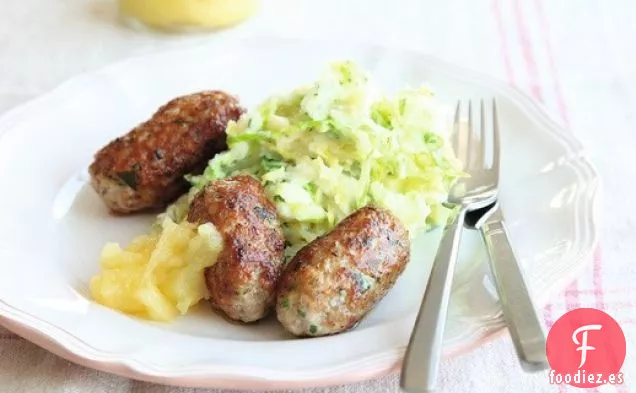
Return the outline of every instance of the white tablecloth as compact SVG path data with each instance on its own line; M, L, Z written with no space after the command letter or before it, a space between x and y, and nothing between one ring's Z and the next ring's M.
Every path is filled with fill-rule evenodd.
M632 1L584 0L511 0L438 1L428 0L263 0L263 8L257 17L235 29L203 36L172 36L150 35L123 28L115 23L115 0L21 0L3 1L0 10L0 111L6 110L50 89L71 76L129 56L190 45L209 40L222 40L255 35L345 39L412 48L498 76L524 89L565 122L587 147L603 178L604 192L602 241L597 257L584 274L544 310L548 326L568 309L587 306L604 309L622 324L628 341L627 358L624 368L627 385L602 387L594 391L627 391L636 375L636 363L633 359L636 341L636 270L632 259L636 252L634 237L636 213L631 193L636 192L632 160L636 141L636 26L636 4ZM194 392L199 390L174 388L134 381L77 366L48 353L0 327L0 392L133 392L137 393ZM572 391L576 389L549 385L546 373L526 375L519 368L509 339L505 337L464 356L444 362L441 378L443 392L543 392ZM312 392L399 392L396 375L362 383Z

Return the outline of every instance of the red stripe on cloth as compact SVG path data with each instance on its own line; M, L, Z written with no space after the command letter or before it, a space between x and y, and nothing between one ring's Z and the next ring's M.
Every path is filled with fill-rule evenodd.
M538 101L543 102L536 64L534 58L534 54L532 44L529 38L528 30L525 22L523 13L521 9L521 5L519 0L515 0L514 5L514 12L517 23L521 48L522 46L523 56L530 81L530 94ZM581 307L578 297L578 282L574 281L565 291L566 311ZM567 116L565 115L566 107L564 106L559 108L560 116L565 119ZM558 79L555 73L556 67L552 70L555 83ZM555 91L558 100L559 92L555 85ZM548 49L548 57L552 59L552 54Z
M602 264L601 251L600 247L597 247L594 253L593 260L593 278L594 294L596 301L596 308L601 310L605 310L604 295L602 280Z
M543 101L540 83L539 84L538 72L534 57L532 44L529 35L527 26L524 19L520 0L515 0L513 8L520 39L520 43L524 60L530 81L530 91L532 96L539 101Z
M634 293L634 288L624 287L622 288L604 288L603 290L603 294L630 294ZM582 294L592 294L592 296L595 292L595 289L581 289L579 292ZM600 252L600 247L599 249L599 254Z
M566 311L570 311L577 308L580 308L580 303L579 299L580 293L578 287L578 280L574 280L565 290L564 296L565 296L566 307Z
M548 21L543 8L542 0L534 0L535 9L538 16L538 21L542 35L542 39L548 55L548 65L554 81L554 87L556 94L557 104L559 112L564 122L569 126L569 117L567 108L559 79L557 77L557 70L550 39L550 31Z
M564 95L562 90L554 57L550 37L549 23L543 8L542 0L534 0L534 3L539 22L548 59L549 68L553 78L553 85L555 92L559 113L566 126L570 127L569 114ZM603 296L602 275L602 268L600 248L598 247L594 250L593 263L593 278L594 294L597 308L604 309L605 307ZM580 293L578 289L578 282L576 279L566 290L566 308L569 310L580 307L579 297ZM593 392L599 392L599 388L595 388Z
M548 21L543 8L542 0L535 0L534 2L539 21L541 28L544 44L546 48L550 70L553 75L554 87L556 95L558 108L560 116L568 127L570 126L568 110L559 80L551 43L550 38ZM593 293L595 297L595 307L602 310L605 309L602 280L602 260L600 246L594 250L593 261L592 280L594 289ZM580 307L578 303L579 292L577 280L571 284L566 291L566 299L568 298L568 290L571 299L577 302L568 305L566 300L566 307L569 311L571 306L575 308Z
M511 64L510 56L507 49L507 37L505 33L502 17L501 10L501 5L499 0L493 0L492 5L492 11L495 17L495 21L500 41L500 49L502 56L507 79L510 84L514 84L514 75L513 68Z
M520 43L522 48L526 69L528 73L530 81L530 92L533 98L537 99L538 101L543 102L543 97L539 81L537 68L534 58L532 45L528 37L528 31L524 20L519 1L517 0L514 5L514 10L520 37ZM514 84L513 70L510 64L510 59L507 48L506 34L503 27L500 4L498 0L493 0L493 6L495 13L498 31L499 32L503 56L509 83ZM543 318L549 330L554 324L552 304L547 304L544 308L543 313ZM565 386L559 386L559 392L566 392ZM579 304L577 299L574 304Z
M544 307L543 312L543 317L547 327L549 329L553 326L554 322L552 318L552 304L548 304Z
M492 5L492 11L494 15L500 42L501 53L505 68L507 79L510 84L514 84L514 72L512 67L508 50L508 46L507 37L502 19L501 5L499 0L493 0ZM534 80L533 84L535 88L532 93L535 98L541 100L540 88L537 82L536 66L534 64L534 60L532 56L532 52L527 45L524 49L524 53L527 61L529 59L535 69L534 75L530 78ZM552 305L550 303L544 307L543 313L543 317L548 329L551 328L554 323L552 315ZM519 4L516 5L517 12L517 16L519 16Z
M513 84L515 80L513 67L512 67L508 50L508 46L507 37L503 23L501 5L499 0L493 0L492 5L492 11L494 16L500 43L500 49L508 83ZM552 304L547 304L543 310L543 317L548 329L552 327L554 323L552 315ZM565 391L565 387L559 386L559 391ZM537 93L538 98L542 96Z
M625 300L618 300L614 301L610 301L603 305L608 309L623 308L627 309L634 308L636 307L636 303L635 301ZM607 314L609 314L613 316L611 312Z
M534 58L533 49L519 0L516 0L514 4L514 11L517 23L522 51L530 81L530 91L533 97L539 101L543 102L536 64ZM566 308L568 311L580 307L578 287L578 282L574 281L565 291ZM567 121L567 109L564 103L564 100L559 88L556 87L558 79L556 72L556 67L551 69L555 83L554 86L558 101L562 101L564 105L559 105L560 114L564 121ZM559 384L558 389L560 393L567 391L567 387ZM548 49L548 56L554 64L552 52ZM551 314L546 322L552 322ZM547 38L546 30L543 31ZM551 312L551 306L547 309ZM546 37L545 41L549 41Z
M518 30L523 56L525 63L526 70L528 74L530 82L530 92L532 97L541 102L543 102L543 98L538 78L538 74L534 56L532 44L529 39L528 29L524 20L519 0L515 0L514 5L514 12ZM550 328L554 322L552 318L552 305L547 305L544 309L544 318L546 323Z
M557 100L558 111L560 116L569 128L569 118L567 108L560 84L553 54L550 38L548 22L544 12L541 0L535 0L534 3L539 22L541 28L541 32L547 55L549 66L553 81L553 86ZM567 287L565 292L566 310L568 311L580 307L578 284L577 279ZM521 34L525 33L525 29L520 29ZM522 34L522 41L526 41L523 36ZM522 20L522 14L518 13L521 18Z
M578 283L576 280L570 284L566 289L564 295L565 293L566 305L566 311L570 311L574 309L580 308L581 304L580 305L579 297L580 293L578 289Z
M542 95L540 91L540 87L538 81L538 76L530 44L527 39L522 39L522 49L524 53L524 57L531 81L531 93L534 98L542 102ZM500 5L498 0L493 0L493 6L497 22L503 56L509 83L514 84L514 77L513 70L510 64L510 59L508 51L505 32L503 26ZM544 307L543 314L544 320L548 328L551 328L554 323L552 305L549 304ZM522 25L520 34L523 38L525 31L525 24L518 22L521 17L520 6L517 1L515 4L515 11L517 18L518 25ZM565 393L567 390L564 385L558 385L558 389L559 393Z

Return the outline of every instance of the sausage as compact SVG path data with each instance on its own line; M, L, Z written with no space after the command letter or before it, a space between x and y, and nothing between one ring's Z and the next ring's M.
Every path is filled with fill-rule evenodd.
M410 258L410 243L407 230L393 214L387 210L372 206L367 206L358 210L340 222L332 231L316 239L300 250L290 262L279 283L276 305L277 318L288 331L297 336L323 336L343 332L355 326L386 294L392 287L405 268Z
M204 273L212 307L223 312L231 319L246 322L252 322L264 317L275 303L276 285L283 270L285 242L274 204L266 198L265 192L259 181L248 175L238 175L233 177L214 181L205 186L194 198L190 206L187 221L199 224L211 222L223 236L224 245L214 265L206 269Z
M229 121L236 120L245 112L235 97L220 91L204 91L173 99L163 106L147 121L139 125L127 134L112 141L97 152L89 168L92 186L110 210L119 213L128 213L165 207L188 189L188 184L183 175L201 172L213 156L227 148L225 129Z

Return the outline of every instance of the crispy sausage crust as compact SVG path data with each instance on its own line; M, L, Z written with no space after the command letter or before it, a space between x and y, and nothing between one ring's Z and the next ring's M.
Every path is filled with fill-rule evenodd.
M205 271L206 284L210 294L210 301L213 307L224 312L229 318L246 322L255 321L265 316L274 303L276 284L282 272L284 264L284 253L285 243L283 233L277 215L275 206L267 199L263 188L257 180L248 175L240 175L210 183L194 198L189 210L188 221L199 224L209 222L213 223L224 238L224 247L214 265Z
M318 238L300 250L291 261L279 283L276 308L278 319L287 330L296 336L320 336L340 333L352 327L386 295L404 269L410 258L410 245L407 231L397 218L386 210L367 205L346 218L329 233Z
M236 98L221 91L205 91L176 98L164 105L147 121L141 124L127 134L112 141L96 153L93 163L89 167L92 186L111 210L120 213L129 213L137 211L162 208L173 201L187 190L188 185L184 178L185 174L201 171L215 154L226 149L226 139L225 128L230 120L237 120L244 111Z

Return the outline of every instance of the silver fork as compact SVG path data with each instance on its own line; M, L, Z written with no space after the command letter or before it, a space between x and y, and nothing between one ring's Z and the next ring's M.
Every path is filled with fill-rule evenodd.
M459 180L452 186L447 201L448 205L457 209L456 214L447 224L434 261L423 299L406 352L402 368L400 384L401 388L407 392L431 392L435 390L440 360L453 274L456 263L462 229L467 212L487 206L495 202L498 190L499 141L496 104L493 99L492 108L493 126L491 130L492 139L486 138L485 113L485 106L482 99L480 107L480 128L475 132L473 125L472 102L468 106L468 131L461 130L461 100L457 105L454 122L454 149L458 157L464 164L464 170L471 176ZM492 157L487 162L486 155L490 144Z

